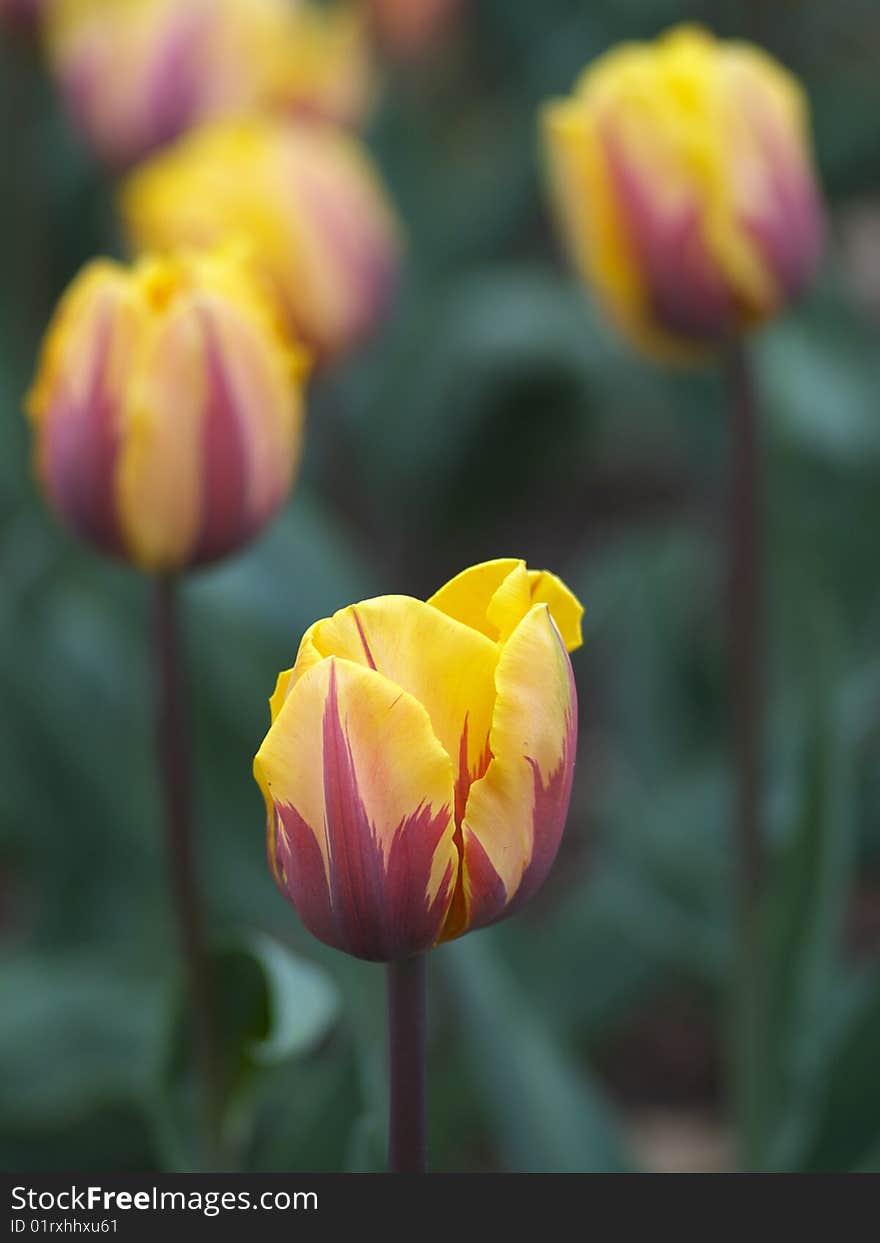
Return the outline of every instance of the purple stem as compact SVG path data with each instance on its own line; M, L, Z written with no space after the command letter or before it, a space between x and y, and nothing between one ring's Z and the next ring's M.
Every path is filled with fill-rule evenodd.
M155 628L158 725L157 740L166 809L167 866L192 1016L198 1070L200 1077L202 1128L208 1169L219 1169L223 1087L213 1003L210 961L206 945L201 897L199 889L192 798L191 766L187 720L183 647L179 622L177 580L169 575L156 578Z
M427 1162L426 1113L426 961L424 955L388 964L388 1019L390 1094L390 1116L388 1168L390 1173L425 1173Z

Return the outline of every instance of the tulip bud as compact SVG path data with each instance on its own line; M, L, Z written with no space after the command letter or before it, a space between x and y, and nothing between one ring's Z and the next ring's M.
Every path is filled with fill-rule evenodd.
M720 42L701 29L682 26L650 44L627 44L606 54L585 72L572 97L548 105L544 117L552 187L561 227L576 264L620 327L650 352L686 359L774 316L802 292L817 268L823 241L823 213L811 157L807 104L798 82L763 51L742 42Z
M246 543L269 521L287 497L301 449L305 355L289 345L237 255L230 251L139 262L132 270L103 259L92 263L78 276L62 300L48 332L28 407L35 431L37 472L51 505L76 532L109 553L127 557L148 571L171 571L217 559Z
M383 43L399 56L417 58L434 45L452 28L462 7L462 0L372 0L372 9L379 36Z
M48 14L48 58L75 123L103 159L115 166L127 165L206 120L277 106L336 121L354 122L363 118L372 94L372 62L363 21L348 6L325 9L308 0L133 0L56 0Z
M122 210L133 246L147 250L218 244L231 235L246 240L269 291L278 299L291 329L324 358L351 348L377 321L389 301L399 258L400 236L397 223L380 181L358 139L329 127L254 118L220 124L194 132L131 175L122 194Z
M402 595L368 600L314 624L303 638L295 666L281 675L271 703L272 725L255 759L255 773L267 805L269 859L278 885L310 931L326 944L373 962L401 959L503 918L527 900L543 882L555 858L568 809L576 747L577 703L568 652L581 645L581 606L560 580L545 572L529 572L520 560L497 560L464 571L425 603Z

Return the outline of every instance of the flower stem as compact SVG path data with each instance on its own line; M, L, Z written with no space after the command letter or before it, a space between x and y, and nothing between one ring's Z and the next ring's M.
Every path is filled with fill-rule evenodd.
M220 1132L223 1094L221 1068L214 1014L210 963L206 947L202 906L198 880L192 798L191 767L187 722L184 659L179 620L177 580L170 576L158 576L155 588L155 667L157 682L157 739L166 810L166 839L167 861L178 935L192 1014L201 1101L201 1119L205 1158L209 1169L217 1169L220 1162Z
M745 349L740 343L732 349L729 367L732 474L730 504L728 601L733 752L735 776L735 842L738 870L739 961L736 976L737 1013L735 1023L737 1045L736 1062L740 1108L740 1137L746 1165L753 1165L761 1134L762 1094L760 1073L762 1033L762 987L760 941L760 907L763 872L763 837L761 819L763 714L764 710L760 512L760 434L755 388Z
M427 1160L426 1117L426 963L424 955L388 964L388 1027L390 1084L389 1173L425 1173Z

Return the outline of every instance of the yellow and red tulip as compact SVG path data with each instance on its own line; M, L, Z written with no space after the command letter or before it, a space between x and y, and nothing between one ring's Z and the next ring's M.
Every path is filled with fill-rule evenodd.
M355 137L329 126L255 118L218 124L194 132L132 174L123 190L122 209L134 248L159 251L179 246L212 246L229 237L241 237L250 248L268 290L277 297L290 328L322 357L337 355L357 343L374 325L388 306L400 259L400 230L387 195L363 145Z
M361 121L372 97L372 60L362 19L350 6L325 8L307 0L129 0L57 0L48 11L47 38L50 64L75 122L101 157L113 165L128 165L202 122L257 109L286 108L341 122Z
M621 328L648 351L664 356L690 357L770 318L801 293L820 262L824 214L813 168L806 97L796 79L762 50L745 43L718 41L702 29L687 26L672 30L651 44L623 44L587 68L571 97L550 103L543 112L551 185L562 231L578 269Z
M50 503L68 525L107 552L126 557L149 571L172 571L219 558L244 544L267 523L286 499L298 462L302 433L305 354L290 345L237 253L218 253L142 260L132 269L106 260L93 261L75 280L58 307L46 338L37 377L27 402L35 433L37 473Z
M577 703L568 652L581 645L581 605L552 573L528 571L522 560L492 561L464 571L425 602L405 596L382 597L353 605L311 626L303 638L294 667L281 675L271 702L272 725L255 759L255 775L267 802L269 859L278 885L314 936L364 960L386 961L404 958L503 918L524 903L544 881L557 852L568 809L576 749Z

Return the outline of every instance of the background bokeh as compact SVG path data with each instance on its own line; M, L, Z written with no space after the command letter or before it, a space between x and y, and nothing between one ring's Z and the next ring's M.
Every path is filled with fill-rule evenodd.
M185 593L193 691L202 861L236 1088L230 1126L243 1170L381 1169L384 1120L383 973L312 942L276 891L264 859L264 812L249 766L267 725L266 699L309 622L358 598L393 590L424 596L468 563L508 554L561 574L586 604L586 645L574 658L583 721L571 818L557 866L539 897L515 920L435 952L430 963L431 1166L437 1170L729 1169L735 1161L737 1101L729 1068L737 1023L721 547L727 462L723 380L716 372L668 373L638 362L606 329L562 262L542 195L535 109L545 97L568 90L583 63L624 37L647 37L686 17L761 42L802 77L811 96L819 163L834 222L827 260L812 296L752 346L763 406L767 602L771 661L765 821L772 855L762 953L764 1021L754 1072L763 1109L749 1160L765 1169L880 1169L880 296L880 8L871 1L474 0L456 32L427 61L391 66L368 137L410 233L403 289L393 317L357 356L323 374L312 388L304 476L281 520L244 556L190 580ZM36 51L4 31L0 45L0 1093L0 1165L12 1169L192 1169L189 1077L154 768L148 583L78 545L48 517L32 481L22 399L53 300L94 252L121 252L109 181L69 129Z

